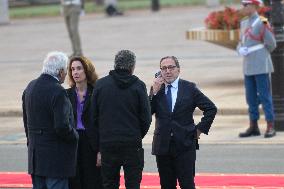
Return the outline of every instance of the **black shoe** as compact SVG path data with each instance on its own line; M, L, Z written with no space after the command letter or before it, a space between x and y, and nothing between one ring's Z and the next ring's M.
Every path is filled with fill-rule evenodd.
M267 129L264 135L264 138L270 138L275 136L276 134L276 132L274 128L269 128L271 129Z
M256 130L254 127L254 129L251 127L249 127L246 131L239 134L239 137L243 138L244 137L257 136L261 135L261 134L258 128Z

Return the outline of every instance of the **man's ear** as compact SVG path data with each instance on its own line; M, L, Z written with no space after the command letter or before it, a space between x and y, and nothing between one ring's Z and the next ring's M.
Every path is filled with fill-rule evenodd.
M58 77L61 77L62 73L62 69L60 69L58 73Z
M134 65L131 69L131 75L133 75L135 68L135 67Z
M59 72L60 77L61 76L65 74L64 69L60 69Z
M58 79L60 79L64 78L65 74L65 73L64 69L60 69L58 75Z

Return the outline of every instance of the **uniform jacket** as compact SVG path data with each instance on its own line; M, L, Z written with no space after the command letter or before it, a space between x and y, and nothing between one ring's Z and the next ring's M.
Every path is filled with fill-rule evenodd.
M40 77L30 82L25 90L24 90L22 98L23 102L23 120L28 143L28 173L40 176L59 178L64 178L76 175L75 174L76 158L77 150L78 134L75 130L71 104L64 89L54 77L43 73Z
M217 109L213 102L206 97L196 86L195 84L181 79L179 79L177 97L173 112L170 112L168 108L167 103L165 92L165 86L163 85L157 94L152 97L150 97L151 101L152 114L155 114L156 121L153 139L152 148L152 155L166 155L169 149L170 140L172 136L176 144L177 151L180 152L185 151L193 146L193 142L197 142L193 138L196 137L196 128L200 130L203 133L208 134L209 130L214 119L217 111ZM200 122L196 125L193 118L193 113L196 108L198 108L203 112L203 116Z
M255 14L241 21L240 32L241 30L240 37L241 40L237 48L244 47L251 47L260 44L264 44L265 48L260 49L249 54L243 58L243 71L244 75L255 75L259 74L270 73L274 71L272 62L270 54L276 47L276 41L274 35L271 30L268 22L267 24L263 23L256 12ZM255 39L259 38L259 40Z
M151 120L150 106L148 98L145 84L135 76L124 70L112 70L109 75L98 80L96 83L94 91L94 102L96 106L96 120L99 126L100 144L105 144L126 143L129 145L133 145L138 147L142 145L142 139L146 134L150 126Z
M90 107L95 105L91 103L91 102L93 90L93 86L89 85L88 86L87 91L83 107L83 111L81 120L85 128L85 130L88 140L94 151L99 151L99 142L98 129L94 123L94 121L93 116L94 116L92 107ZM71 102L73 109L73 113L75 121L75 125L77 122L77 96L75 87L73 87L68 89L67 90L68 96Z

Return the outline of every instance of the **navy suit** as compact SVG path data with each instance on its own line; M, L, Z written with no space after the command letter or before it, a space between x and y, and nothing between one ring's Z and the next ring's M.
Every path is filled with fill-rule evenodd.
M177 178L182 189L194 189L195 187L194 183L195 165L197 141L196 136L196 129L199 129L202 133L207 134L214 119L217 112L217 109L213 102L209 99L198 89L194 83L179 79L177 97L173 112L168 109L165 92L165 88L164 84L156 95L150 95L152 114L155 114L156 121L152 147L152 154L156 156L157 164L160 176L160 180L162 189L169 189L176 188L176 181ZM198 124L194 124L193 113L196 108L198 108L203 112L203 116L201 120Z

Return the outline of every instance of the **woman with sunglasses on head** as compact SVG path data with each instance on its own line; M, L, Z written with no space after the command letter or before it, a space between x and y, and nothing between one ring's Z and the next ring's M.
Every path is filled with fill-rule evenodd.
M93 88L95 83L98 78L94 66L90 60L81 56L76 57L72 57L69 62L68 71L68 75L71 88L67 89L67 92L73 108L73 112L77 130L79 134L79 139L77 157L77 163L76 176L69 179L69 185L70 189L101 189L102 185L100 169L100 156L98 144L98 131L92 119L92 113L93 105L91 102L91 97L93 92Z

